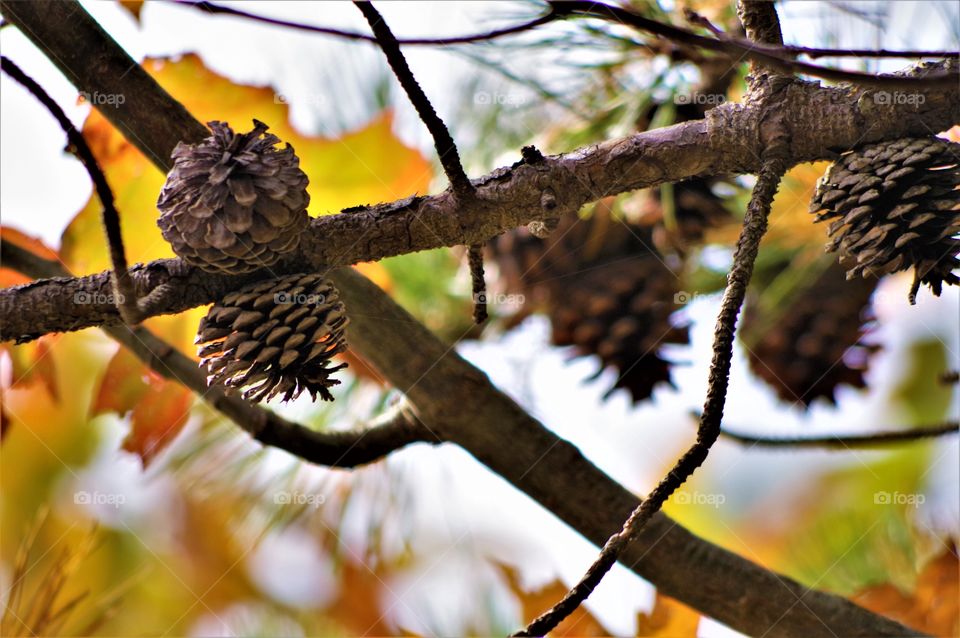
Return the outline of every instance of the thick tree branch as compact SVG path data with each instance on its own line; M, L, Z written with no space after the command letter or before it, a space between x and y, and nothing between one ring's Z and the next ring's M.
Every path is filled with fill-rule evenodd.
M363 309L353 315L348 335L352 344L413 402L422 422L462 447L597 544L602 543L637 506L638 500L585 459L576 448L549 432L506 396L491 387L485 375L459 357L369 281L350 269L341 269L332 275L348 307ZM811 590L697 538L659 513L620 557L625 564L653 582L662 591L745 633L770 636L830 636L837 632L846 636L899 636L913 633L902 625L863 610L843 598ZM92 20L74 4L38 2L27 5L36 19L30 22L29 36L49 51L63 48L63 39L74 41L92 58L73 57L69 78L82 73L89 89L117 73L110 59L135 78L141 72L103 32L89 28ZM134 144L143 144L147 127L153 129L157 144L146 152L162 166L175 141L205 132L196 120L178 121L177 103L151 83L132 82L137 90L114 116L122 129L143 132L130 138ZM183 292L195 288L237 285L237 280L215 283L189 272L180 276L191 285L178 288ZM613 163L591 169L601 184L607 170L626 172L630 164ZM956 109L956 97L947 94L940 109ZM892 129L883 126L870 134L888 136ZM176 270L169 262L161 266L165 272ZM911 122L900 119L895 126L909 127ZM129 114L147 110L139 120ZM630 141L618 141L611 145L630 146ZM6 16L11 5L0 1ZM73 314L74 326L85 317ZM917 114L914 124L924 123L924 117ZM851 132L847 146L858 142ZM705 169L696 163L685 170Z
M235 394L226 394L223 387L217 385L208 387L204 375L195 362L143 327L113 326L103 330L161 376L181 383L260 442L286 451L310 462L335 468L349 468L379 460L391 452L415 442L439 443L437 436L421 423L404 404L400 404L363 430L320 432L289 421L270 411L247 402ZM4 266L34 277L50 277L67 276L67 272L59 263L44 259L10 242L0 243L0 261Z
M710 111L706 120L692 121L607 142L570 153L498 170L476 181L475 200L459 204L450 192L357 209L315 219L298 256L272 268L278 274L333 267L438 247L481 243L512 228L554 218L604 196L701 175L758 171L762 145L758 129L767 110L754 105L727 104ZM793 163L830 158L837 152L865 143L944 130L960 120L960 89L926 92L923 104L908 105L875 100L876 94L854 89L825 89L809 83L794 83L787 87L778 107L792 133L789 152ZM71 304L76 294L95 301L108 297L109 274L104 273L75 280L37 283L0 292L0 339L33 338L42 334L121 322L115 308L109 303ZM174 313L212 301L258 275L234 278L204 273L174 260L160 260L131 269L140 297L167 283L172 293L152 305L151 314ZM61 34L58 19L49 19L71 4L15 3L16 16L29 18L28 29L40 28L46 19L52 33L45 45L51 56L66 55L57 38L87 33L85 47L88 56L119 75L127 63L91 46L98 31L79 19ZM194 142L208 134L196 121L180 124L177 110L170 119L147 117L138 136L128 138L166 171L170 166L169 154L179 134ZM137 125L133 115L146 108L133 96L146 95L161 113L165 104L150 87L156 84L139 66L128 70L125 109L106 109L104 114L125 134ZM78 74L91 67L77 61ZM97 90L87 77L84 90ZM0 8L9 13L6 0L0 0ZM60 312L47 312L58 303Z

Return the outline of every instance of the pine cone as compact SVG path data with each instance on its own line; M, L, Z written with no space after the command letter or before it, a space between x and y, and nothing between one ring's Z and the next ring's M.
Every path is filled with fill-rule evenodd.
M237 136L227 123L215 121L208 124L214 134L201 143L190 145L179 143L173 151L174 165L161 192L158 204L161 215L158 221L163 237L172 244L174 251L187 262L210 272L245 273L273 264L283 255L298 248L301 232L309 225L306 210L309 199L306 189L308 178L299 167L299 160L289 143L282 151L275 148L280 139L271 134L264 134L268 126L254 119L254 130Z
M944 283L956 285L960 280L953 272L960 264L960 145L935 137L910 138L870 145L849 153L833 164L819 181L810 208L811 212L819 212L815 221L834 220L828 231L833 240L826 246L829 252L839 251L841 263L849 269L847 276L876 277L914 267L915 275L910 297L912 302L920 285L926 283L938 297Z
M208 369L210 385L217 383L236 388L246 388L242 397L256 402L282 394L284 402L296 398L306 389L315 401L318 393L323 400L332 401L333 397L327 388L339 384L331 375L347 364L328 367L333 357L346 349L344 333L348 320L337 290L332 284L316 274L295 274L249 285L226 296L212 307L200 324L196 343L200 344L201 365Z
M588 219L580 219L575 215L564 217L555 231L545 240L534 237L525 229L518 229L500 237L494 244L493 253L509 290L523 294L529 303L541 304L551 319L553 344L560 346L574 346L579 356L597 355L603 368L610 367L618 371L618 378L605 398L621 387L629 390L634 403L648 398L657 384L670 381L670 361L661 356L660 348L667 343L683 344L689 341L687 327L673 325L670 318L675 308L676 278L650 250L651 239L649 229L615 220L599 209Z
M753 373L774 389L781 400L790 403L798 402L807 408L819 396L835 404L835 389L840 383L859 388L865 387L864 373L869 356L877 347L860 343L866 332L865 323L871 319L870 299L877 281L860 278L846 282L843 267L833 262L820 276L776 305L779 310L776 316L764 316L757 306L757 298L750 299L745 307L740 336L746 347L748 362Z

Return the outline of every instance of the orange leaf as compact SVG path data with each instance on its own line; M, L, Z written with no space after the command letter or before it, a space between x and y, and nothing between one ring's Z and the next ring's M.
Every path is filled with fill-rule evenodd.
M701 614L674 599L658 592L656 598L654 607L650 614L638 614L638 636L653 637L696 636Z
M912 594L905 594L891 584L883 584L866 589L851 597L852 601L870 610L892 618L918 631L938 636L960 636L960 566L954 545L947 549L937 558L931 561L920 573L915 590Z
M131 430L123 444L123 449L140 455L144 468L176 437L186 423L193 398L192 392L175 382L164 380L158 380L151 383L148 391L142 396L133 409Z
M126 348L120 347L109 361L90 409L91 417L112 411L122 416L134 408L139 400L150 390L149 369Z

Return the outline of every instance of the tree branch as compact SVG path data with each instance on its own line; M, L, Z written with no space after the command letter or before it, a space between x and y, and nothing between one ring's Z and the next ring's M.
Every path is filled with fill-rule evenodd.
M779 19L774 2L762 0L739 0L737 4L737 14L748 38L751 42L782 46L783 40Z
M549 12L542 16L513 26L482 33L444 38L398 38L398 44L405 46L425 45L430 46L443 46L484 42L531 30L549 23L570 17L571 8L567 8L564 3L556 3L549 6ZM338 37L343 39L375 43L376 39L366 34L262 16L205 1L174 0L175 4L201 9L207 13L233 16L271 25ZM901 58L908 59L931 58L943 59L960 56L957 51L927 50L847 49L815 48L785 45L776 49L788 56L805 55L812 58L827 57L850 57ZM707 28L714 27L700 15L690 12L696 18L695 23ZM727 35L718 29L710 28L717 35Z
M102 207L102 221L106 234L113 271L114 300L122 318L127 324L135 325L144 319L138 307L134 283L129 273L121 231L119 214L115 207L114 196L103 172L85 139L77 130L61 108L37 82L5 56L0 56L0 65L3 71L26 89L42 104L58 123L67 136L69 144L91 178Z
M196 2L189 0L175 0L175 4L197 8L212 14L220 14L243 18L266 24L339 37L344 39L376 43L376 38L366 34L266 17L250 13L204 1ZM442 46L483 42L531 30L544 24L557 20L563 16L562 8L551 7L547 14L513 26L482 33L445 38L416 38L396 39L399 45L419 45ZM910 55L897 57L920 57ZM926 56L930 57L946 57L944 56Z
M551 6L562 6L564 10L576 15L587 16L625 25L663 37L675 42L731 55L735 59L746 59L781 73L792 75L800 73L827 80L853 83L881 88L918 89L922 87L940 86L945 87L958 82L957 74L953 72L939 73L924 77L917 77L875 74L833 69L795 60L783 54L781 47L764 45L730 36L720 39L704 37L682 28L652 20L630 10L587 0L566 0L562 2L550 1Z
M370 1L358 1L354 3L367 20L381 49L384 53L391 68L432 137L441 164L459 204L475 198L475 190L462 165L457 147L447 127L437 113L412 73L403 55L397 40L387 24ZM485 286L481 244L471 244L468 248L468 261L471 274L475 322L479 324L486 320Z
M370 1L355 1L355 5L365 17L393 72L431 135L442 166L454 193L465 201L473 195L474 189L461 163L458 150L448 129L433 107L414 76L401 51L398 42L387 24Z
M114 326L104 328L104 332L131 351L135 356L161 376L181 383L261 443L281 449L310 462L334 468L351 468L381 459L391 452L416 442L440 443L437 436L419 421L407 405L400 404L363 430L320 432L289 421L272 412L249 403L236 394L226 394L222 385L208 386L203 374L194 361L144 327ZM0 259L4 266L34 277L57 277L69 274L59 263L44 259L10 242L2 242L0 246Z
M751 447L796 448L811 448L844 451L876 447L884 447L893 444L914 442L957 433L960 429L958 422L949 422L941 425L861 434L832 434L814 437L769 437L745 434L722 429L721 437Z

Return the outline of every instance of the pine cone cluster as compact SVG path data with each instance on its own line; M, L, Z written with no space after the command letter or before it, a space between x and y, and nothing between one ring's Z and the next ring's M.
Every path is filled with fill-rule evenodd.
M869 356L877 347L860 343L867 331L865 326L872 318L870 299L876 285L876 280L859 278L847 282L841 265L832 262L823 273L777 304L770 314L761 313L756 298L751 298L745 306L740 334L752 372L774 389L781 400L788 403L798 403L807 408L818 396L836 404L835 391L840 383L859 388L865 387L864 373L867 367Z
M315 401L318 394L324 400L334 400L328 388L341 383L330 376L347 364L331 366L332 358L346 349L345 330L348 320L337 290L330 282L315 274L295 274L249 285L227 295L212 307L200 324L197 339L202 364L208 371L208 383L225 385L232 388L246 388L242 397L255 402L281 395L284 402L296 398L306 389Z
M227 123L214 121L207 124L214 134L199 144L178 143L172 154L175 163L160 194L158 205L161 215L158 221L163 236L186 262L211 272L244 273L274 264L281 256L298 248L301 233L309 224L306 209L309 199L306 189L308 178L299 167L299 160L289 143L283 150L275 148L280 140L274 135L266 133L268 126L254 119L254 130L237 136Z
M657 384L670 381L670 361L661 355L664 344L687 344L689 340L687 327L672 324L671 316L676 309L677 278L650 249L651 237L649 229L616 220L598 208L589 219L566 216L547 239L537 239L525 229L517 229L498 238L492 250L507 289L525 295L527 305L542 308L550 316L553 344L560 346L574 346L578 356L596 355L603 367L617 370L618 378L605 397L620 388L628 390L635 403L648 398Z
M828 230L832 240L827 246L828 251L839 251L841 263L848 268L848 277L875 277L914 268L915 276L910 296L912 302L921 283L928 285L935 295L940 295L943 283L957 285L960 280L953 272L960 264L960 145L935 137L909 138L869 145L845 155L831 166L818 183L810 208L818 222L832 220Z

